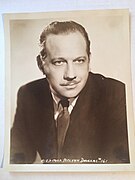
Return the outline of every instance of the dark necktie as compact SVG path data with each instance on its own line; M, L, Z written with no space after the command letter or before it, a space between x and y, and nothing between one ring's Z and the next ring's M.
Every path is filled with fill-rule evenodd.
M67 132L70 120L70 116L68 110L69 103L68 99L64 99L59 102L62 106L63 109L62 110L58 116L57 121L57 132L58 148L58 158L61 158L62 150L66 134L66 132Z

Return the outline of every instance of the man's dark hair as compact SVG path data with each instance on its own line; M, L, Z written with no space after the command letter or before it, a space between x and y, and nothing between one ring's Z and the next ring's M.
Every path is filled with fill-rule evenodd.
M87 33L84 27L81 25L73 21L64 21L58 22L60 21L55 21L51 23L43 30L43 31L40 36L40 44L42 48L42 49L39 56L37 56L37 60L39 68L43 71L44 71L42 65L41 59L45 59L47 55L46 50L46 40L49 35L54 34L52 35L67 34L76 32L80 32L84 38L86 42L86 49L88 57L90 56L90 41Z

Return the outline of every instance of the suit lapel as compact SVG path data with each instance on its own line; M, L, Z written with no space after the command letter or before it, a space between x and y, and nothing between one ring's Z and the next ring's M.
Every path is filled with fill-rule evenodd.
M38 150L40 155L42 159L52 158L56 158L57 150L57 141L56 136L57 138L56 131L56 126L54 118L54 112L53 101L49 87L48 82L45 81L45 87L42 87L41 93L42 99L42 104L40 104L40 112L43 112L39 114L39 119L41 124L38 137Z

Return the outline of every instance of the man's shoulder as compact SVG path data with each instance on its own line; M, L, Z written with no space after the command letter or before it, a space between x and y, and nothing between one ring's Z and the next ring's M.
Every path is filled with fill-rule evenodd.
M118 86L123 87L126 85L124 83L119 80L109 77L107 77L101 74L97 73L90 72L90 80L96 83L97 84L98 84L102 86L103 84L103 86L106 85L112 86L110 85L114 86Z
M44 90L47 89L48 89L48 83L46 79L47 78L41 78L43 79L38 79L27 83L21 86L19 89L18 93L27 92L29 92L33 94L34 93L39 93Z
M34 80L27 83L22 86L23 87L27 87L28 88L32 87L39 86L46 84L47 82L46 78L42 78L40 79Z
M101 94L106 96L109 95L107 96L114 95L112 96L116 95L116 97L126 96L125 95L125 84L122 82L118 80L108 77L106 77L100 74L96 74L91 72L89 78L90 76L89 81L89 88L93 90L92 92L94 93Z

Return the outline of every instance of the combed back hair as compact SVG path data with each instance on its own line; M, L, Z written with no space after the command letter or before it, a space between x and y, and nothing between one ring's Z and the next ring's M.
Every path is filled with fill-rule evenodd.
M47 37L51 34L56 35L63 34L67 35L66 34L77 32L80 32L83 36L86 42L86 50L89 58L90 52L90 41L87 33L84 27L81 25L73 21L64 21L58 22L60 21L56 21L54 22L53 22L46 27L43 31L40 36L40 44L42 48L41 52L40 53L40 54L43 60L47 56L46 49L46 41Z

